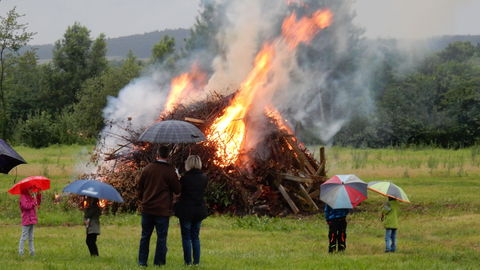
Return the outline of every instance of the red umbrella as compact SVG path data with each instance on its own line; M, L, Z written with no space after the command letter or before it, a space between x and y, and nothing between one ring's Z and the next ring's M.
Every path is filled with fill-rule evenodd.
M50 188L50 179L47 178L43 176L32 176L25 178L20 181L13 186L8 192L15 195L16 194L21 194L21 191L27 189L31 187L34 187L33 192L36 192L42 190L46 190Z

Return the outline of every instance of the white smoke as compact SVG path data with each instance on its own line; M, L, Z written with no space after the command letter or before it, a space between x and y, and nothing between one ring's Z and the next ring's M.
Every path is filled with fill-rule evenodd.
M219 92L223 91L227 91L231 92L237 90L241 83L252 68L252 64L261 44L268 38L270 33L274 32L275 23L280 15L278 14L283 14L286 6L283 2L260 1L256 0L238 1L229 1L217 0L215 4L224 6L225 10L224 18L221 22L222 26L217 35L217 39L220 49L212 64L214 71L205 89Z
M134 80L121 90L117 97L107 97L107 105L103 111L103 116L107 123L106 127L102 131L100 140L96 149L101 151L101 153L109 153L116 149L121 145L125 144L125 139L130 135L124 127L127 127L132 130L141 130L150 125L158 118L162 110L168 94L169 87L168 80L163 72L156 71Z

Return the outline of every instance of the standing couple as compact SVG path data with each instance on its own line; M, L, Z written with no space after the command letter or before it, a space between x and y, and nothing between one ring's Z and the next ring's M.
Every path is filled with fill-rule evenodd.
M139 250L138 263L141 266L147 266L150 240L154 227L157 233L157 240L154 261L154 265L163 265L166 263L167 243L167 239L170 216L174 215L174 211L180 222L184 260L186 265L192 264L192 254L193 256L193 265L199 264L200 258L200 242L199 237L201 222L207 215L207 211L203 197L207 184L207 177L201 170L202 166L201 159L196 155L190 155L185 162L185 173L178 181L178 176L174 167L167 162L169 151L166 146L160 146L158 153L158 159L145 167L142 172L138 184L137 191L138 197L141 203L141 218L142 231ZM174 194L180 194L178 201L174 207L173 202Z

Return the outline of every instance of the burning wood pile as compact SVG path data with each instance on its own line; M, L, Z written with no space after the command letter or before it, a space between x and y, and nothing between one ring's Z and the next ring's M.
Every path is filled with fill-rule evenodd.
M313 157L297 139L280 114L272 105L275 92L286 73L283 67L286 63L294 61L297 48L300 44L308 44L316 34L330 25L333 15L329 9L323 9L298 19L295 12L286 17L282 24L281 35L264 43L256 55L251 69L243 80L235 93L225 96L218 94L205 95L208 75L194 68L189 72L172 79L171 90L158 120L180 120L192 122L206 135L207 141L197 144L182 144L172 145L171 162L182 172L183 163L190 154L200 155L204 164L204 170L209 177L209 184L207 190L207 202L212 212L280 216L292 213L305 213L318 211L319 184L325 180L325 160L323 150L320 150L320 162L316 161ZM100 167L95 176L113 185L121 194L125 202L121 205L112 205L112 211L120 210L133 211L137 209L137 201L135 197L136 181L143 167L154 159L158 145L137 141L142 130L136 130L126 127L127 135L122 137L127 143L110 153L96 156L111 165Z
M314 212L318 210L319 185L325 180L325 160L322 147L321 152L321 163L317 162L301 143L299 143L278 112L271 110L264 114L264 128L269 131L258 144L256 148L244 153L240 153L237 161L233 164L222 163L216 154L228 152L221 143L214 139L198 144L178 144L172 146L171 162L181 173L184 166L184 162L189 154L197 154L202 158L205 173L209 176L209 184L207 190L207 202L212 212L241 214L255 214L275 216ZM130 137L125 139L134 146L131 151L122 152L122 146L107 156L107 160L115 161L113 167L99 172L97 176L114 186L121 194L125 201L122 205L112 205L114 212L119 207L124 211L134 211L138 208L135 195L136 181L143 167L154 159L158 145L137 141L139 131L130 130ZM190 106L179 106L170 113L164 115L161 120L181 120L188 121L198 126L207 136L211 135L208 129L231 102L232 96L227 97L216 95L205 101L196 103ZM247 119L246 124L250 124Z

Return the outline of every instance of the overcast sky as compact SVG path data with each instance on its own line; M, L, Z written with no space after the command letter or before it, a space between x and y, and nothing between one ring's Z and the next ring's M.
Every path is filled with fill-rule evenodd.
M199 8L199 0L0 0L0 12L2 16L15 5L18 12L27 15L20 21L29 23L29 31L37 32L31 44L41 44L52 43L61 38L67 27L77 21L91 30L92 37L96 37L101 33L105 33L109 38L143 33L170 28L187 28L194 24ZM448 34L480 34L480 0L357 0L354 6L357 14L356 23L366 29L366 36L371 37L414 38Z

